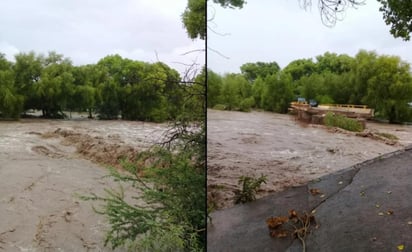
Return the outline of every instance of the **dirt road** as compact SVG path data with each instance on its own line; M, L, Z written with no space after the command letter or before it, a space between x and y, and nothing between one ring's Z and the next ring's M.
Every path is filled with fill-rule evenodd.
M105 233L109 226L104 217L93 212L92 205L99 206L96 202L86 202L79 199L78 195L89 195L93 193L103 195L103 189L108 187L117 188L118 184L109 178L102 178L109 173L101 163L115 163L117 157L126 156L142 149L159 139L166 125L136 122L81 120L76 121L23 119L19 122L0 122L0 251L111 251L110 247L103 247Z
M382 124L367 122L367 131L371 134L364 134L364 137L342 131L330 129L320 125L305 125L296 121L293 116L263 112L252 112L248 113L208 110L208 143L208 200L217 204L217 208L226 208L233 205L234 190L239 189L238 180L240 176L259 176L263 174L267 176L267 184L263 185L258 198L273 192L280 191L291 186L297 186L332 172L401 148L412 143L412 126ZM385 138L378 139L376 133L388 133L396 136L400 139L395 142Z

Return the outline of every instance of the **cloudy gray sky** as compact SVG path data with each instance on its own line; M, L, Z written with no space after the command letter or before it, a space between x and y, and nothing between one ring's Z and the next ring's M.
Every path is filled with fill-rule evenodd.
M313 4L312 9L306 11L300 8L299 0L249 0L242 10L224 9L211 3L209 7L209 18L214 15L214 20L208 24L212 29L222 34L229 33L225 36L217 35L209 30L208 37L208 47L218 51L229 59L223 57L209 50L208 55L208 68L222 74L228 72L240 72L239 68L243 63L260 61L267 62L276 61L282 68L295 59L311 58L326 52L345 53L353 57L361 49L374 50L379 54L397 55L407 62L412 63L412 42L405 42L400 39L394 39L389 32L390 27L385 24L382 18L382 13L378 11L380 4L375 0L366 0L366 5L361 6L357 9L348 9L343 21L337 23L335 27L329 28L322 24L317 6L317 0L312 0Z
M124 57L149 62L155 62L157 53L159 60L182 72L186 67L178 62L187 64L195 61L200 64L204 63L204 52L191 53L184 56L182 54L189 51L204 48L204 41L198 40L193 41L188 38L182 24L180 17L186 6L188 0L123 0L119 1L113 0L14 0L12 1L2 1L0 12L0 52L5 54L9 60L14 60L14 55L19 52L28 52L32 50L38 53L46 53L52 50L56 51L71 59L75 65L94 63L105 56L117 53Z

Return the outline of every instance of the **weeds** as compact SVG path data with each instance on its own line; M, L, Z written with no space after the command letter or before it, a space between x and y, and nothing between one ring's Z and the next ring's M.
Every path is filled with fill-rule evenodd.
M257 178L246 176L241 176L238 182L239 185L243 185L241 190L236 190L235 193L235 204L244 203L256 200L256 194L258 190L259 190L262 183L266 184L267 178L266 176L262 175L258 178Z
M336 127L355 132L360 132L364 130L363 125L355 119L349 118L342 115L336 114L329 112L325 115L324 121L325 125L329 127Z

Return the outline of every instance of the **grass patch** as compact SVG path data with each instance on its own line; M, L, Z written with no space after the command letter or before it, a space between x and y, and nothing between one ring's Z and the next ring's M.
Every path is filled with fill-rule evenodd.
M355 119L345 117L345 116L328 112L325 117L324 120L324 124L329 127L336 127L355 132L360 132L364 130L363 125Z

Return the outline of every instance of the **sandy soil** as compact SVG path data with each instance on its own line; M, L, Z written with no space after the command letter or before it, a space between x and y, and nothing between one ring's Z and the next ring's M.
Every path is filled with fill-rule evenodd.
M92 209L92 205L98 206L100 204L81 200L77 195L89 195L93 193L103 195L103 189L109 187L118 188L118 184L109 178L102 178L108 174L104 164L115 164L117 159L137 152L145 148L155 141L159 140L166 127L162 124L114 121L76 120L51 120L23 119L18 122L0 122L0 251L112 251L103 246L105 233L109 226L104 216L95 214Z
M392 125L367 122L367 129L362 136L336 129L328 129L324 126L303 124L295 120L294 116L262 112L254 112L248 113L208 110L207 140L208 162L208 200L215 203L219 209L233 206L234 190L239 189L238 180L240 176L256 176L267 175L267 184L263 185L257 196L259 198L269 193L283 190L288 187L300 185L334 171L345 168L380 155L400 149L412 143L412 126ZM378 133L388 133L396 136L400 139L395 141L379 137Z

